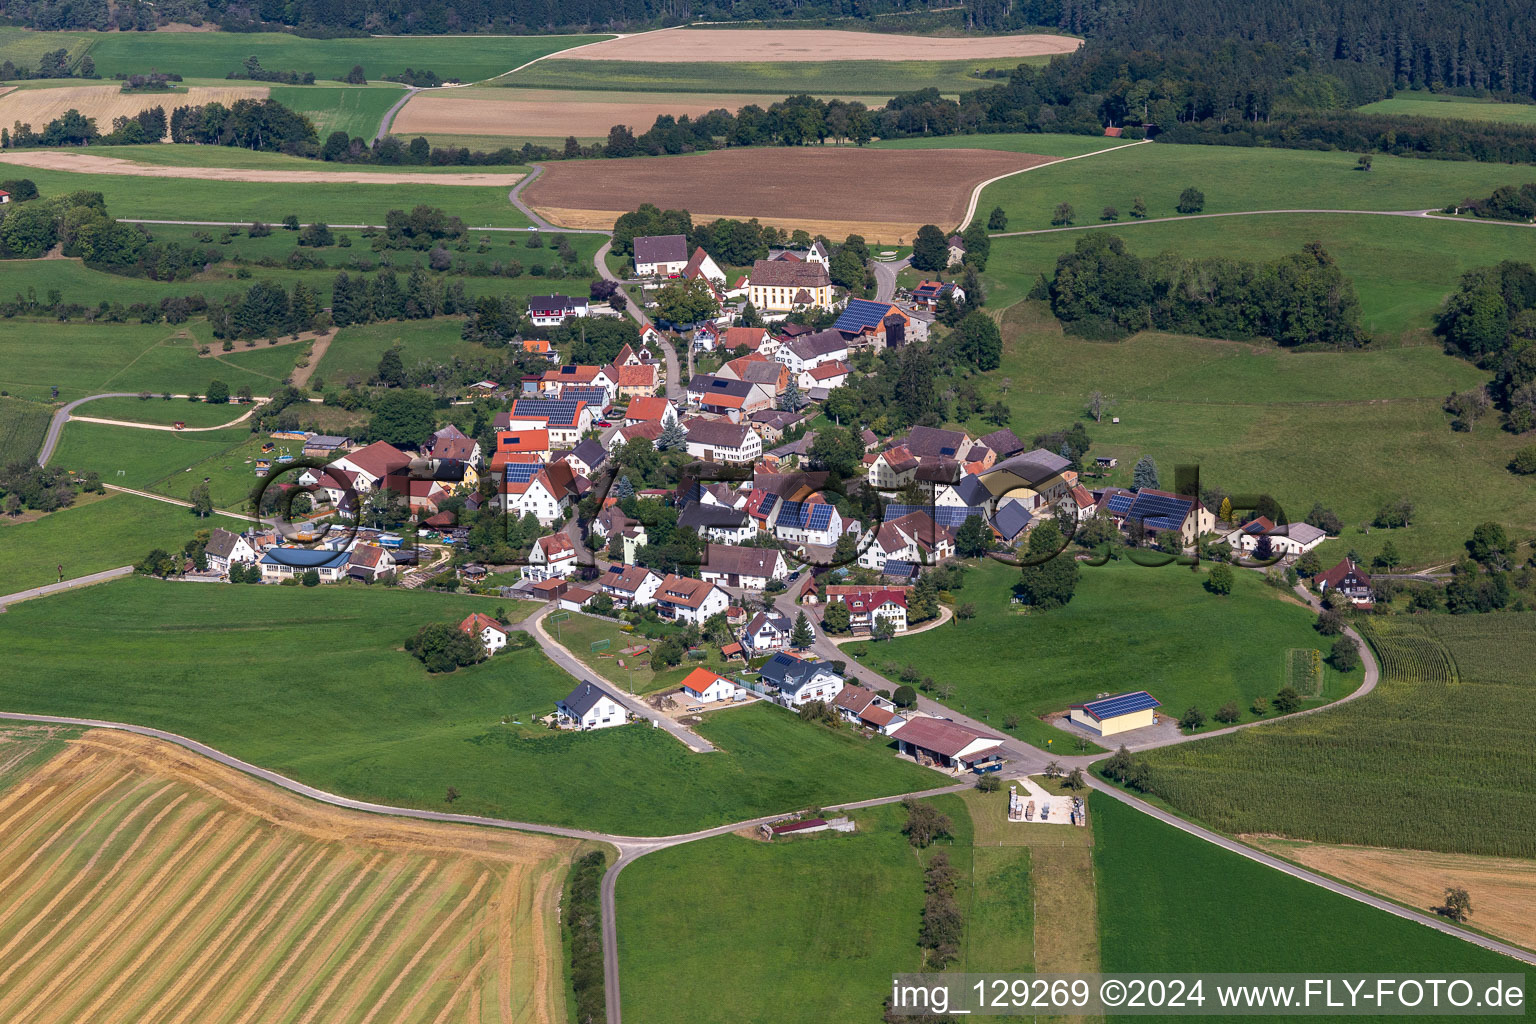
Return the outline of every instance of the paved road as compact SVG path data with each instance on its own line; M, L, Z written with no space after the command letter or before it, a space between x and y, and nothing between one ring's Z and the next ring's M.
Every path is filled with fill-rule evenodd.
M236 221L116 218L124 223L155 225L226 227L246 227L252 223L252 219ZM479 226L471 225L465 230L475 232L527 232L537 229L520 227ZM327 226L333 229L361 230L372 229L385 230L386 224L349 224L326 222ZM576 233L565 229L553 229ZM306 222L300 226L309 226Z
M123 566L31 589L0 596L0 612L4 611L8 604L30 599L111 580L132 574L134 566Z
M894 300L897 287L897 276L901 270L910 265L910 257L897 261L884 262L880 261L869 261L875 273L877 283L875 301L890 302Z
M509 192L508 197L513 206L531 221L536 230L572 234L611 235L610 231L598 229L575 229L556 226L543 218L524 202L521 197L522 191L545 171L543 165L532 164L528 173L514 185Z
M974 187L969 198L966 214L955 231L963 232L969 225L975 216L981 195L986 187L1000 180L1048 167L1054 167L1061 163L1101 156L1111 153L1137 148L1137 146L1151 144L1151 139L1102 149L1070 157L1054 160L995 176L980 183Z
M64 425L70 418L72 411L81 405L96 399L114 397L138 397L140 392L126 393L119 392L97 394L74 400L63 406L54 413L36 460L40 466L46 466L53 454Z
M681 364L673 344L663 337L662 348L667 367L666 396L670 401L681 401L685 396L685 389L682 380ZM602 245L595 255L594 262L595 269L602 279L623 286L622 280L614 275L608 267L606 259L611 249L611 240ZM630 294L624 291L627 300L626 311L640 325L642 332L649 323L640 306ZM692 363L690 351L689 372L691 377Z
M404 95L386 111L381 120L380 125L373 138L374 143L380 142L388 133L394 118L403 107L420 89L414 86L407 85Z

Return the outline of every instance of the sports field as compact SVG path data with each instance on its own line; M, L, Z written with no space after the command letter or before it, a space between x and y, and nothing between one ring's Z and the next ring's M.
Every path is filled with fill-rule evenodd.
M847 147L796 147L771 150L737 149L662 159L632 161L592 160L555 162L523 192L525 200L555 221L573 227L610 227L618 215L647 201L663 208L687 208L697 223L720 217L758 218L765 223L840 236L857 231L872 242L908 241L925 222L954 226L963 218L972 187L993 176L1048 162L1048 157L984 150L880 151ZM775 174L759 174L765 160L773 163Z
M460 792L454 811L583 826L632 835L676 833L783 811L915 790L934 785L931 771L896 759L888 745L812 727L780 708L756 705L712 717L699 730L721 750L696 755L664 731L636 725L584 733L553 732L534 721L574 687L574 681L535 649L506 653L448 676L432 677L401 647L421 626L503 606L516 618L536 605L361 585L303 588L165 583L140 578L120 581L14 605L0 618L1 708L128 720L169 729L333 792L409 806L442 808L447 786ZM295 671L322 658L324 672Z
M1395 617L1372 623L1367 633L1383 663L1383 679L1371 694L1336 709L1255 730L1149 753L1155 791L1180 811L1227 832L1278 835L1326 842L1529 858L1536 856L1536 839L1524 825L1536 815L1536 795L1526 781L1536 772L1536 756L1528 739L1536 723L1529 702L1530 665L1536 656L1536 623L1529 614Z
M1374 909L1247 860L1188 835L1099 793L1089 801L1095 829L1094 861L1104 972L1246 972L1258 964L1272 972L1519 972L1521 964L1461 940Z
M0 794L6 826L0 848L0 949L0 1017L48 1023L154 1021L166 1024L283 1020L340 1022L476 1020L553 1022L566 1020L556 921L562 874L577 844L557 838L390 820L309 803L156 740L98 729L86 733Z
M1398 115L1523 124L1536 124L1536 105L1479 100L1473 98L1420 92L1403 92L1394 97L1365 105L1357 109L1360 113Z
M1282 596L1252 574L1240 572L1232 595L1220 599L1205 591L1201 577L1180 566L1146 568L1122 559L1097 568L1084 568L1073 600L1065 608L1027 614L1009 602L1019 570L988 559L968 573L956 601L975 604L976 617L887 642L844 647L864 664L894 679L909 665L938 684L954 686L953 706L997 729L1013 714L1021 719L1013 734L1040 747L1070 747L1069 735L1037 718L1107 691L1146 689L1163 703L1163 711L1176 717L1193 704L1209 715L1229 700L1237 702L1246 721L1254 696L1272 696L1282 685L1286 649L1316 646L1311 614L1292 596ZM1331 699L1359 684L1358 672L1346 681L1329 672L1323 694ZM999 649L1020 652L1007 672L996 670Z
M0 39L0 59L10 59L18 64L35 65L40 53L66 46L75 60L89 51L102 77L156 71L179 73L187 78L222 78L241 67L249 56L257 56L264 69L313 72L319 79L339 80L355 65L362 65L370 80L403 72L407 67L432 70L443 77L471 82L503 73L541 56L608 36L429 36L310 39L286 33L166 32L75 32L43 33L9 28Z
M989 401L1000 397L1014 410L1011 426L1022 438L1084 420L1094 444L1091 456L1117 456L1120 474L1103 481L1129 486L1131 468L1142 455L1151 455L1165 474L1176 464L1200 464L1203 483L1235 492L1268 491L1292 517L1304 517L1316 501L1335 510L1345 525L1343 536L1319 549L1328 565L1354 547L1367 560L1390 538L1408 565L1425 565L1460 556L1472 526L1465 513L1465 495L1474 491L1481 497L1479 518L1497 520L1517 531L1536 527L1528 485L1505 468L1523 441L1487 419L1470 432L1453 432L1441 405L1446 395L1485 383L1489 374L1427 346L1360 352L1289 353L1270 346L1145 333L1116 344L1066 337L1042 304L1023 302L1003 315L1003 367L988 375L982 392ZM1383 503L1405 495L1417 505L1412 526L1392 531L1364 530ZM1086 410L1087 396L1098 388L1114 400L1102 424L1093 423ZM977 418L972 432L995 429Z

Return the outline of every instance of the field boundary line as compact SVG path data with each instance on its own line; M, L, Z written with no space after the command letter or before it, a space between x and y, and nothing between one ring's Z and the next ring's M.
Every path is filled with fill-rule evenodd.
M980 183L973 188L964 218L956 229L956 233L963 232L973 220L983 190L989 185L1001 180L1045 167L1053 167L1063 163L1095 156L1132 149L1149 143L1153 140L1148 139L1117 146L1113 146L1091 152L1070 157L1051 159L1044 163L1038 164L1001 174Z
M652 35L664 32L677 30L688 26L680 25L638 33L615 33L607 38L595 40L534 58L512 69L473 83L469 83L469 86L479 86L488 84L517 73L536 63L601 43L643 35ZM446 88L463 88L468 86L455 86Z
M1439 211L1418 209L1402 210L1371 210L1316 208L1300 208L1213 212L1138 219L995 233L988 235L992 239L1129 227L1148 224L1190 221L1204 219L1281 215L1311 215L1334 216L1353 215L1398 217L1450 222L1502 225L1519 228L1531 228L1536 226L1529 223L1484 219L1475 219L1435 216Z

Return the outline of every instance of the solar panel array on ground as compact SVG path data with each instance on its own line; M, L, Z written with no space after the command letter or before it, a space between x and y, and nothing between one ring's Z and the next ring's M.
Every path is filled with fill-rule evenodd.
M1099 721L1161 706L1159 702L1144 690L1085 703L1082 707Z
M986 508L979 506L952 506L891 503L885 506L884 518L887 523L913 512L921 512L927 515L940 527L959 528L973 515L981 517L984 522L989 518Z
M844 311L834 324L834 329L844 333L856 334L867 328L877 327L889 313L891 308L888 304L861 299L851 299Z

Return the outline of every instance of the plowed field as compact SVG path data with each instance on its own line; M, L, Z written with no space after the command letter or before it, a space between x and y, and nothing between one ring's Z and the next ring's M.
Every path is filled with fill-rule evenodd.
M564 840L386 819L312 804L160 741L100 729L85 735L0 792L0 1020L47 1024L208 1024L442 1022L541 1022L567 1019L556 921L561 879L575 845Z
M963 219L972 188L993 177L1049 162L1054 158L1028 154L966 149L874 150L851 147L821 146L774 149L732 149L684 157L550 162L542 175L525 189L522 198L552 221L572 228L611 227L618 215L645 203L689 210L696 224L720 217L751 218L789 229L801 228L838 237L855 231L871 242L893 243L910 240L926 222L953 229Z

